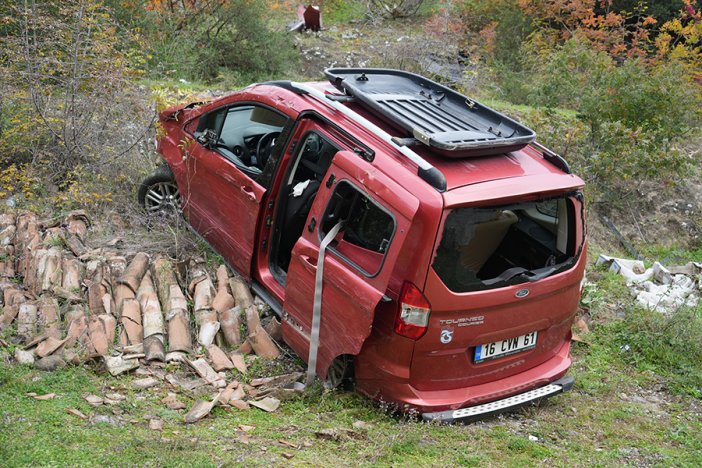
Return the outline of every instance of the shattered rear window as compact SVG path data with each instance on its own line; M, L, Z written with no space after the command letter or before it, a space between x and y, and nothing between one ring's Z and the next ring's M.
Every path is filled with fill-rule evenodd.
M539 280L567 269L574 265L582 243L582 239L576 239L576 225L582 213L576 213L572 200L565 196L548 200L485 208L459 208L451 210L446 217L442 238L432 266L446 286L454 292L464 292L501 287L507 285Z

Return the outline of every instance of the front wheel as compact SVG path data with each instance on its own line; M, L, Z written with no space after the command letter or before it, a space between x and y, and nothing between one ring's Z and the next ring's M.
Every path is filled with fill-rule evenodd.
M181 197L173 174L168 166L164 165L158 167L153 173L144 179L138 191L138 202L148 213L169 212L178 212L181 208Z

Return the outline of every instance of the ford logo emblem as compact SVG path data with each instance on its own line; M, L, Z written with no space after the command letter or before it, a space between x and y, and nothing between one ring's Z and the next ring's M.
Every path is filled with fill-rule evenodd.
M515 296L518 298L523 298L529 295L530 291L529 290L525 288L526 289L521 289L516 292Z

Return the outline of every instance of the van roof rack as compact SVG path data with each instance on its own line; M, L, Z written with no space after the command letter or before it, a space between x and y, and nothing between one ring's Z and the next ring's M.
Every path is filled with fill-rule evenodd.
M445 157L460 158L501 154L518 150L535 141L536 135L533 131L512 119L457 92L416 74L397 70L364 68L331 68L324 71L331 84L368 110L392 125L409 133L402 140L412 137Z
M418 176L429 184L439 192L444 192L447 187L445 175L427 161L401 142L373 123L350 108L342 104L335 99L333 95L326 94L304 83L290 82L283 86L299 94L308 94L325 103L373 133L393 147L405 157L414 163L418 166ZM280 82L269 82L263 84L268 84L276 86L280 86Z

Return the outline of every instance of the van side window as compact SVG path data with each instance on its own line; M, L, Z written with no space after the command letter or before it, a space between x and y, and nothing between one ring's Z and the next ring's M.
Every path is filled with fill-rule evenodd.
M336 238L330 245L330 249L349 262L367 276L375 276L379 271L395 231L394 217L369 197L347 181L341 181L337 185L329 201L320 229L320 233L323 238L340 220L344 222L343 228Z

